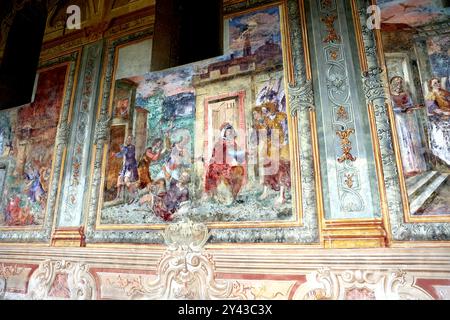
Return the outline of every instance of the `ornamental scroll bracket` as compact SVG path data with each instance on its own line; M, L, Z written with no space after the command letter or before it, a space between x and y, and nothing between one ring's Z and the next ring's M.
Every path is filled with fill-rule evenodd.
M415 286L415 277L402 270L374 270L352 269L343 271L327 268L323 268L306 276L307 282L301 286L295 295L294 299L311 300L412 300L432 300L431 296Z
M32 0L24 0L22 1L12 1L12 7L9 11L7 15L3 17L0 26L0 48L4 48L6 45L8 37L9 31L14 22L14 20L16 17L17 13L23 9L24 9L27 4L32 3ZM35 2L37 3L44 4L44 0L39 0Z
M88 265L64 260L58 261L46 260L40 264L38 269L32 275L29 281L27 298L31 300L95 300L97 291L94 277L90 274Z
M174 224L169 226L165 229L164 236L165 241L168 247L160 261L157 270L157 279L149 283L139 283L135 286L128 289L128 295L133 299L154 300L158 299L169 300L200 300L233 299L245 300L251 298L251 289L244 286L237 282L220 281L215 278L215 264L211 255L205 252L203 248L210 236L209 232L205 224L195 223L189 220Z

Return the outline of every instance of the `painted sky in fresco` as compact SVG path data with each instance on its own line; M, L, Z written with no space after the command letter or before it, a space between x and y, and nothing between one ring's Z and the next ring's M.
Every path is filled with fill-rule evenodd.
M245 32L249 33L253 52L268 41L272 41L281 46L281 39L280 16L278 7L275 7L229 19L227 22L229 27L229 42L230 50L229 54L234 53L235 57L242 56L242 51L244 44L244 37L241 35ZM228 54L221 56L210 59L191 65L174 68L159 72L150 73L143 76L139 76L128 78L140 86L137 88L138 98L145 99L162 90L165 97L186 93L193 92L192 84L192 78L194 74L204 73L210 64L216 62L228 59Z
M379 0L378 3L382 10L382 22L392 24L405 24L416 27L428 24L441 22L450 20L450 8L444 8L441 0Z
M229 41L230 53L234 53L236 57L242 55L242 49L244 45L244 39L243 32L249 32L253 52L257 49L265 44L267 40L273 40L274 43L281 45L281 36L279 11L278 7L273 7L275 8L266 9L262 11L240 16L229 20Z
M191 87L193 72L192 67L182 67L182 68L176 68L167 70L162 72L150 73L143 76L139 76L130 78L129 79L136 83L139 83L137 90L139 97L144 99L150 97L162 89L164 96L170 96L193 91L192 85ZM176 73L176 69L180 69Z

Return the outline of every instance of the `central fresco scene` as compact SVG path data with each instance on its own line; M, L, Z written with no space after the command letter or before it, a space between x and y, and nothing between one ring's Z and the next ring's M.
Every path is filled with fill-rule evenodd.
M297 222L293 181L291 174L295 160L291 156L290 134L293 124L289 115L285 88L280 7L271 7L227 19L225 25L225 56L160 72L117 80L115 84L109 145L105 158L102 202L99 209L101 225L131 224L148 224L155 225L179 221L185 218L195 221L215 223L244 222Z

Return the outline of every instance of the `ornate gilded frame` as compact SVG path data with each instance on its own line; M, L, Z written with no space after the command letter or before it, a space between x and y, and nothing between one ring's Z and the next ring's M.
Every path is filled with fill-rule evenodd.
M45 244L49 242L52 234L57 213L61 187L63 170L67 151L69 131L72 115L74 96L76 89L77 77L80 60L80 50L76 50L65 54L42 61L39 66L38 73L66 65L67 69L64 90L63 105L58 126L54 149L49 192L47 204L45 212L44 225L36 227L0 227L0 242L19 244L23 243L32 244Z
M311 244L320 242L318 214L322 214L321 203L320 175L318 171L318 153L315 115L310 72L309 55L306 38L306 24L303 5L296 0L281 0L268 3L239 6L237 10L225 10L227 17L270 6L279 6L282 18L283 40L286 90L288 94L292 122L296 124L291 130L294 146L290 155L298 158L295 168L299 192L297 206L301 209L299 223L295 225L270 224L254 225L211 225L211 243L296 243ZM91 179L87 209L86 232L87 243L95 245L112 243L161 244L163 240L160 230L165 226L148 226L128 225L106 226L99 225L99 216L101 208L101 198L104 176L106 151L111 120L111 108L114 91L114 68L117 58L117 52L119 48L144 39L152 34L147 30L108 41L101 87L102 92L97 119L94 141Z

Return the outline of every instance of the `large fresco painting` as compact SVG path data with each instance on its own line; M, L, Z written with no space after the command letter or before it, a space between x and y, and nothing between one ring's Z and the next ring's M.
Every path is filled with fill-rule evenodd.
M213 59L168 70L119 80L116 83L111 112L112 120L108 149L105 153L104 174L99 216L100 225L161 225L185 219L218 224L237 223L298 223L293 171L296 161L290 141L290 133L293 129L292 119L289 115L285 89L280 7L262 9L228 19L226 23L227 54Z
M442 37L429 37L426 42L428 46L424 56L429 59L430 70L421 70L423 90L417 85L416 74L413 62L417 60L416 53L411 51L386 54L386 63L389 75L393 121L397 133L398 151L398 162L403 186L402 195L407 219L432 221L436 219L446 221L450 215L450 99L448 65L448 37ZM397 50L402 46L400 40ZM430 75L425 79L424 74Z
M51 181L53 158L56 134L63 102L67 70L67 64L47 70L41 71L39 75L34 102L14 109L0 112L0 187L1 193L0 216L0 227L30 227L43 225L47 205L49 186Z
M407 87L405 79L401 76L395 76L390 79L391 97L400 155L401 169L406 188L404 196L404 200L408 210L413 216L445 216L450 214L450 129L449 125L450 113L450 93L445 87L446 79L432 78L427 83L428 92L425 96L425 105L419 104Z

